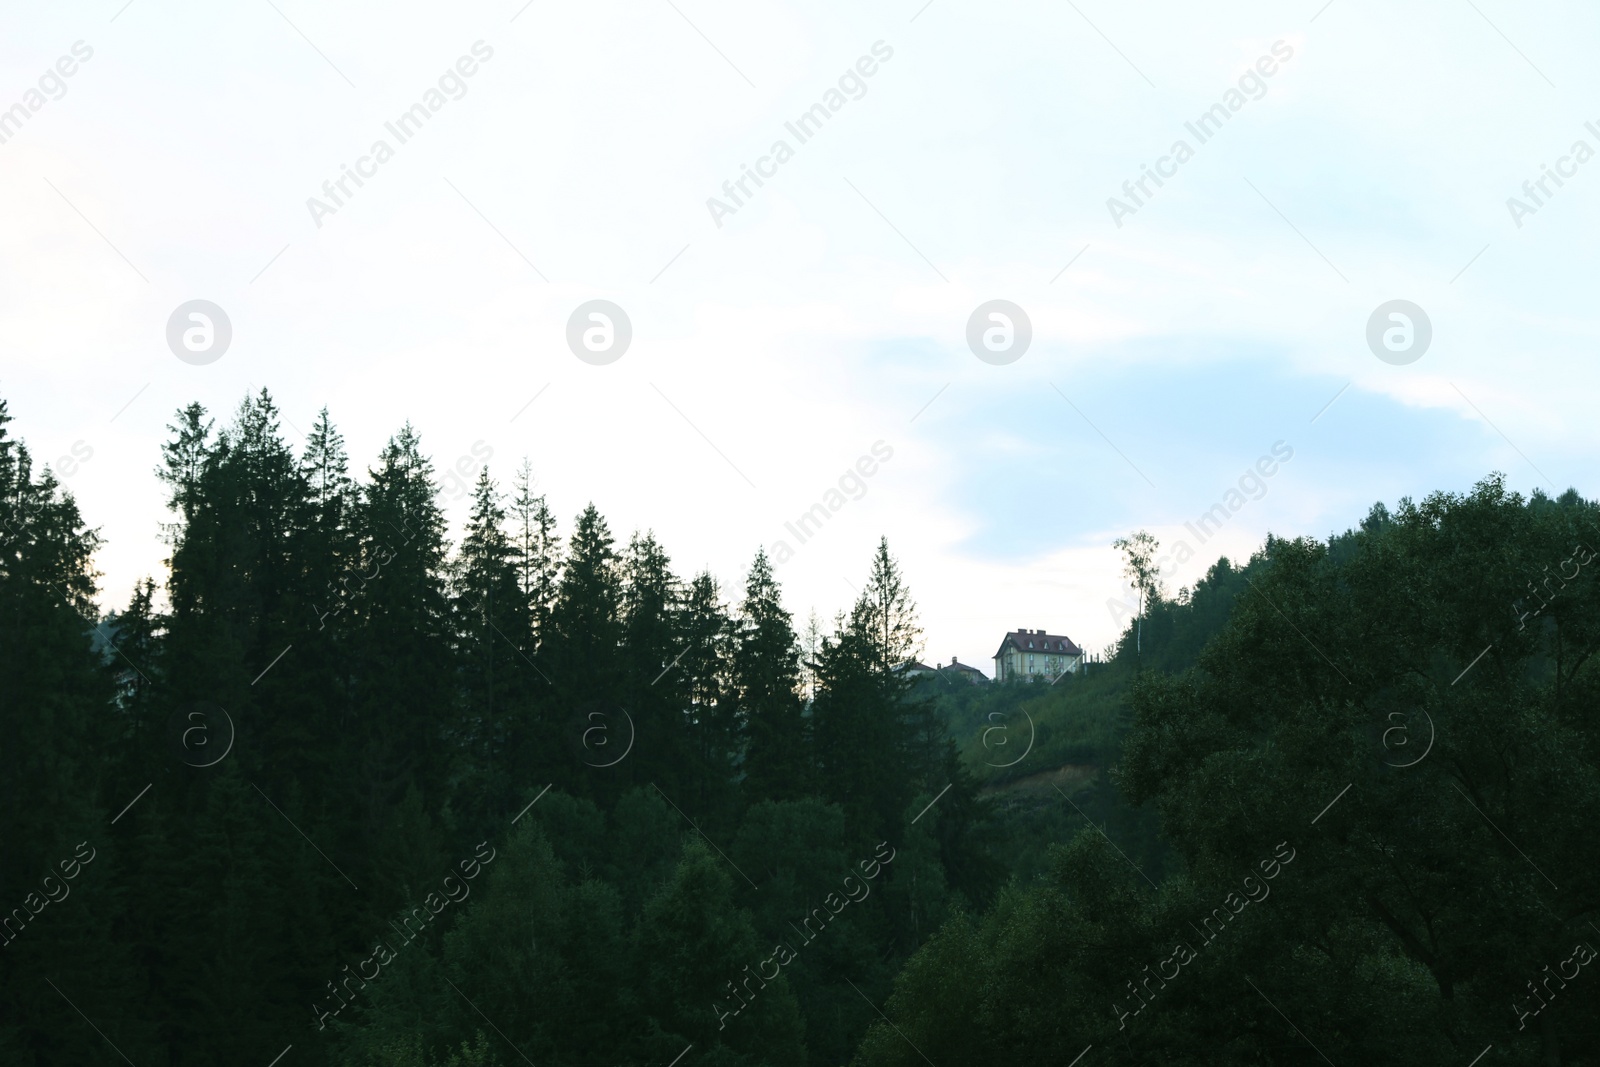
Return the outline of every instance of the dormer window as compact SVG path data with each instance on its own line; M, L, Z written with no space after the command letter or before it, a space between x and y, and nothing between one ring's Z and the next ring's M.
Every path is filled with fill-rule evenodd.
M1082 658L1083 654L1070 638L1051 634L1042 629L1018 628L1006 633L994 658L997 680L1014 677L1032 680L1040 677L1053 679L1062 673L1072 669L1072 664ZM1034 653L1044 653L1040 660L1035 660Z

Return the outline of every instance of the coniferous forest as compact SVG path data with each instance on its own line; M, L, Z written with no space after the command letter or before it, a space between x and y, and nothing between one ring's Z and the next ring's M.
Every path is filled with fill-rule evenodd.
M396 1067L548 1065L1275 1064L1600 1064L1600 844L1600 591L1595 582L1600 507L1576 494L1519 496L1494 474L1467 491L1379 505L1344 534L1270 539L1247 561L1218 560L1195 587L1168 591L1131 555L1143 613L1087 672L1053 686L967 685L903 670L922 651L914 585L886 541L861 562L859 599L833 620L798 619L762 552L727 565L740 583L681 573L650 531L614 531L596 506L558 516L521 469L481 473L464 528L448 529L423 437L407 424L372 458L349 457L329 415L291 444L265 391L228 413L177 411L156 466L167 497L166 564L121 605L102 602L94 522L0 422L0 1063Z

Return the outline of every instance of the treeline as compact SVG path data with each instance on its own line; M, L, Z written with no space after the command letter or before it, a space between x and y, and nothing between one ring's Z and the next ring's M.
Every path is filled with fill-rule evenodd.
M1467 492L1374 508L1358 528L1326 540L1273 538L1241 568L1222 560L1195 589L1149 601L1139 649L1130 627L1117 659L1133 666L1130 726L1112 779L1125 802L1155 811L1169 855L1166 878L1134 863L1118 841L1085 826L1069 844L1050 847L1047 872L1035 884L1009 886L986 913L957 915L905 965L886 1013L854 1059L860 1067L945 1063L1454 1065L1476 1062L1548 1067L1600 1062L1600 977L1592 964L1600 944L1600 668L1599 506L1576 495L1519 497L1496 475Z
M723 590L709 573L682 579L649 531L619 543L592 504L564 531L523 468L504 490L482 471L460 543L450 543L431 464L408 425L358 478L325 411L300 449L288 446L264 390L219 428L197 404L178 412L159 465L172 514L166 575L144 581L124 611L99 614L91 557L99 542L71 499L0 426L0 907L14 917L0 938L0 1061L23 1065L110 1062L111 1046L141 1066L267 1062L292 1043L284 1064L666 1064L691 1044L696 1064L843 1062L885 1000L894 970L950 915L991 898L1000 876L983 845L986 814L938 715L897 670L919 647L915 605L887 544L878 546L860 599L826 631L798 635L767 559L757 552L741 589Z
M592 505L563 530L523 470L503 490L483 472L460 540L449 540L431 467L409 426L357 477L326 414L300 448L288 447L264 392L219 429L197 405L179 412L159 467L172 511L167 570L115 613L95 605L94 530L0 423L0 1063L273 1063L379 1067L506 1067L511 1064L1113 1063L1338 1064L1580 1064L1600 1061L1594 971L1600 798L1598 506L1576 495L1518 497L1495 476L1469 492L1375 507L1358 528L1326 540L1273 538L1243 566L1221 559L1192 590L1145 589L1143 616L1098 675L1044 690L915 685L898 669L919 647L915 605L887 544L880 544L853 610L799 634L760 552L733 591L703 573L684 580L647 531L619 543ZM1000 801L980 801L951 732Z

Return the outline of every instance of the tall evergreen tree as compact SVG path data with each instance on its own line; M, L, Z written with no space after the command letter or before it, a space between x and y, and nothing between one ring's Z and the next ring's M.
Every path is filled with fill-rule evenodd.
M552 610L557 596L561 570L561 541L556 532L556 520L543 494L536 496L532 493L530 464L525 459L517 470L516 491L511 504L511 514L516 545L516 560L520 586L528 607L534 642L532 647L538 649L550 635Z
M704 571L691 580L678 612L676 629L682 649L675 658L683 675L686 704L680 726L685 735L686 772L695 789L699 810L725 812L731 825L734 800L733 777L739 746L737 709L732 687L733 623L727 615L715 577Z
M0 1018L0 1061L29 1066L89 1061L103 1054L103 1043L71 1008L69 998L96 1008L103 1024L119 1034L135 1054L154 1055L153 1034L148 1018L141 1018L125 989L138 983L126 944L111 935L118 908L118 844L106 807L123 799L103 795L100 768L115 739L112 716L113 670L106 657L131 662L109 644L96 651L95 575L91 560L100 537L84 525L73 498L61 490L48 466L35 475L27 446L8 435L9 412L0 399L0 753L0 909L0 997L8 1007Z
M934 731L929 705L910 696L915 681L903 670L917 650L920 634L914 604L885 539L875 552L868 581L847 620L820 650L817 667L818 692L813 704L812 728L822 796L843 806L856 829L867 834L898 836L907 802L930 778Z
M547 659L556 705L567 713L563 727L565 784L581 795L615 795L625 782L632 782L638 766L629 757L606 769L616 773L596 776L596 765L613 761L617 745L626 745L624 723L617 720L626 694L622 656L623 624L621 568L608 525L591 503L578 517L572 533L551 618L550 653ZM596 755L586 746L597 737L614 746ZM640 728L635 720L635 742Z
M881 539L874 553L867 583L852 613L851 625L864 639L871 658L871 668L887 681L899 677L903 668L920 652L922 633L917 616L917 608L894 557L890 554L886 537Z
M307 439L300 466L302 477L306 480L313 503L323 507L336 503L345 507L349 506L353 485L348 473L348 459L343 438L331 422L328 410L325 406L320 412Z
M505 514L486 467L481 470L473 492L471 512L453 571L453 604L463 702L460 753L486 814L509 805L516 783L516 769L507 766L508 738L520 731L518 720L527 713L537 679L531 656L532 633L528 605L519 580L516 548L504 529Z
M393 808L414 784L421 791L427 806L435 810L444 800L453 757L446 747L457 706L446 566L445 520L438 503L431 462L421 453L419 437L408 424L386 444L363 492L356 518L360 570L341 580L355 629L349 661L349 718L355 753L348 776L365 841L377 840Z
M192 403L179 411L176 423L167 427L173 438L162 446L163 466L156 473L169 487L168 506L177 513L182 523L192 521L199 502L197 495L199 484L212 450L211 433L214 423L206 418L206 410L199 403Z
M753 801L795 799L809 792L810 778L805 721L801 697L800 653L790 614L782 607L780 591L764 551L758 550L746 581L732 663L733 683L745 745L743 766L745 794Z

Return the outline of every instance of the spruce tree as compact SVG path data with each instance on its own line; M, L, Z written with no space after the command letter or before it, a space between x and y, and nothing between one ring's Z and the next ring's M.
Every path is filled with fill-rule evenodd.
M884 539L875 552L868 581L850 614L819 652L817 670L818 691L811 711L821 795L845 807L854 827L863 833L896 836L902 825L905 804L932 775L932 709L910 696L915 681L903 669L918 649L920 632L910 594Z
M35 475L28 448L6 431L11 417L0 399L0 740L0 902L0 997L8 1007L0 1017L0 1061L30 1066L95 1060L105 1054L104 1043L67 1002L86 1004L136 1055L155 1056L151 1021L140 1016L131 990L140 984L126 945L111 933L120 911L118 859L125 836L109 824L123 798L105 793L100 770L117 743L112 658L130 664L96 624L94 554L99 541L47 466Z
M677 613L675 630L682 649L675 657L683 674L682 698L685 702L681 719L686 757L684 772L693 784L699 811L724 813L731 820L734 799L733 778L739 743L738 717L731 676L733 645L733 625L723 605L718 584L713 576L703 571L691 581Z
M540 660L548 663L554 702L561 715L562 775L556 780L580 795L614 796L638 771L630 755L613 764L630 742L623 700L625 696L622 650L623 632L620 565L608 526L591 503L578 517L571 536L550 621L549 654ZM637 741L639 726L635 720L632 737ZM607 743L603 748L593 747L599 739Z
M460 722L459 751L472 792L479 794L473 807L484 815L510 805L519 769L506 765L511 736L523 732L519 720L527 714L535 685L541 683L532 660L532 628L517 569L516 548L504 529L506 515L485 466L473 490L471 513L452 573L453 607L463 705Z
M550 619L557 593L561 570L561 541L556 532L556 520L543 495L533 496L531 466L525 458L516 474L516 491L511 503L511 517L520 587L528 607L533 636L533 648L537 650L550 635Z
M352 653L348 660L351 759L346 773L364 840L377 840L393 808L414 784L422 793L427 806L436 810L444 802L454 757L447 746L457 707L449 597L447 587L445 521L437 499L431 463L421 452L419 437L408 424L386 444L363 489L355 521L360 569L340 581L353 626Z
M780 591L764 551L758 550L746 581L732 663L733 683L744 742L744 791L750 801L797 798L808 792L810 775L805 721L801 697L800 653L790 614L782 607Z

